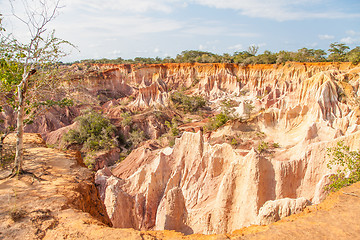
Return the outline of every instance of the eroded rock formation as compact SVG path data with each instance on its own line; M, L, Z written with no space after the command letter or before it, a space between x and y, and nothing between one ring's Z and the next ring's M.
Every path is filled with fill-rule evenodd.
M219 100L231 98L238 103L240 117L249 119L241 122L233 121L214 132L205 134L200 131L195 133L185 132L176 140L173 148L152 150L144 148L135 151L107 175L98 171L97 178L102 180L101 188L112 222L120 227L129 227L129 223L117 222L115 214L112 218L111 212L121 212L130 218L131 226L140 229L172 229L186 233L225 233L249 225L273 221L302 209L310 202L317 203L323 198L326 177L333 172L326 167L329 160L326 150L341 140L354 149L358 148L359 136L359 68L354 68L349 64L334 65L326 63L322 64L298 64L251 66L243 68L233 65L216 64L168 65L146 66L139 72L133 70L128 84L132 81L154 87L159 79L169 88L181 84L194 94L200 94L208 98L215 110ZM277 143L282 147L263 151L257 148L259 141L250 137L261 132L263 136L260 141ZM240 147L234 147L227 143L221 143L222 136L236 134L241 141ZM149 94L145 98L140 93L141 99L150 99L157 101L159 94ZM140 108L143 104L137 101L136 106ZM252 106L250 112L248 104Z
M121 126L121 114L126 111L138 112L131 121L151 138L155 140L168 130L164 124L165 120L169 121L177 114L171 111L170 94L181 89L185 94L201 95L209 101L209 107L214 115L221 111L221 101L231 99L235 104L233 110L238 120L233 120L214 132L203 132L202 128L206 123L206 119L189 123L178 128L184 132L172 148L151 147L146 145L134 150L127 158L111 170L106 167L96 173L96 182L114 227L142 229L169 229L186 233L227 233L247 225L268 223L300 210L310 203L319 203L325 196L324 188L329 182L329 177L336 169L331 170L326 166L329 160L326 149L343 140L351 149L358 149L360 140L360 87L360 68L347 63L287 63L283 65L251 65L244 67L233 64L194 64L122 65L93 65L87 73L71 83L80 87L69 93L81 107L94 106L106 113L126 137L130 133L130 127ZM41 132L50 140L58 141L64 132L73 127L69 125L79 113L78 107L65 110L51 109L46 118L39 119L27 130ZM159 117L147 113L148 108L168 113L166 117ZM0 117L9 123L14 119L9 110ZM262 142L276 146L265 149L258 148Z

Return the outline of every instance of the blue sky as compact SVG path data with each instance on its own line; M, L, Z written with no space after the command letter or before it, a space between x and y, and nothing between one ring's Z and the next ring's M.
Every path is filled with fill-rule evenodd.
M352 48L360 44L360 0L222 0L105 0L63 0L59 15L48 28L54 28L58 36L71 42L79 48L80 52L74 51L64 61L70 61L88 58L114 58L121 57L125 59L137 57L164 57L169 56L174 57L183 50L197 50L210 51L219 54L245 50L251 45L256 45L260 47L259 52L266 50L274 51L285 50L296 50L303 47L327 49L332 42L344 42ZM7 7L9 0L0 0L0 12L7 18L10 12ZM8 29L15 32L24 28L17 26L14 19L5 23Z

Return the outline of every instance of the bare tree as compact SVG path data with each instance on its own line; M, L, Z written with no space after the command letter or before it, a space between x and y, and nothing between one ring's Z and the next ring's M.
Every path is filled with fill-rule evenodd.
M251 45L249 46L247 51L252 55L255 56L257 53L259 49L259 46L255 45Z
M20 174L24 172L22 167L23 163L24 149L23 141L24 127L25 106L29 100L29 90L39 88L39 84L43 86L49 84L48 80L43 73L54 67L54 63L58 62L59 59L67 54L60 48L65 44L69 44L68 42L55 37L54 30L48 31L46 27L57 15L60 5L60 0L21 0L17 1L13 0L8 0L12 10L12 16L27 28L28 38L24 40L18 38L13 34L7 34L4 28L0 26L1 39L0 58L4 68L7 73L8 78L1 81L2 87L8 87L7 91L13 92L15 96L12 104L17 114L16 141L16 153L14 167L11 175ZM25 14L20 15L20 12Z

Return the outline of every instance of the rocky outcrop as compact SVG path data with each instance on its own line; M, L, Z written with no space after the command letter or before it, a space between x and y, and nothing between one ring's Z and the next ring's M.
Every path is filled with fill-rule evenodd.
M211 145L206 142L202 133L184 133L182 137L177 139L173 149L165 149L157 153L155 158L126 174L128 176L118 180L117 187L106 188L105 195L110 194L111 198L120 191L122 197L117 198L117 202L104 200L108 210L120 206L126 206L132 209L136 224L142 229L173 229L184 232L204 233L208 234L230 232L241 227L260 222L263 223L275 220L298 211L314 198L315 192L319 190L316 185L330 170L326 166L328 161L325 149L335 143L314 144L302 150L302 156L296 155L289 159L265 157L252 150L244 157L239 154L229 144ZM136 159L125 159L124 164L129 164ZM302 198L292 201L275 199ZM351 135L351 138L359 139L360 135ZM342 139L350 143L351 139ZM272 205L270 200L276 200ZM258 220L260 215L262 220Z
M145 83L141 84L144 86L138 89L136 99L132 102L129 105L130 108L140 109L147 108L151 107L160 108L168 106L169 102L169 93L168 93L166 85L162 80L158 79L157 81L148 86L147 87Z
M305 207L309 205L311 203L306 199L302 197L301 198L293 199L288 198L275 200L273 201L268 201L260 208L257 221L259 225L267 225L269 224L277 221L292 214L298 213L305 209Z
M174 78L195 94L201 94L209 99L215 109L221 99L231 99L239 104L236 112L248 122L233 122L215 132L204 135L201 130L196 133L184 132L181 138L176 139L174 147L154 150L142 148L137 150L111 171L119 182L109 190L108 176L100 176L104 179L101 190L103 195L116 196L121 192L122 196L115 201L126 201L116 204L132 208L131 212L126 211L125 215L130 214L134 225L139 229L172 229L186 233L227 233L244 226L258 223L265 224L301 210L309 203L318 203L325 195L324 185L328 184L326 177L337 169L330 170L327 166L329 159L326 150L342 140L353 149L357 149L360 136L359 129L359 111L356 103L360 70L354 71L350 64L335 65L325 64L293 64L282 66L273 65L240 67L234 65L206 64L193 64L186 68L181 65L160 65L145 73L141 70L141 82L134 70L132 74L132 80L152 87L153 79L160 80L169 88L174 86ZM261 151L250 136L260 134L263 142L277 143L281 148ZM238 134L244 148L234 148L220 139L234 131ZM106 202L107 208L114 209L116 205L113 200ZM350 71L352 77L346 77Z
M185 234L189 234L193 233L192 229L186 225L187 213L184 196L183 197L182 190L178 187L176 187L167 192L167 194L162 199L159 205L157 212L156 221L155 225L157 230L174 230L178 232L181 232Z

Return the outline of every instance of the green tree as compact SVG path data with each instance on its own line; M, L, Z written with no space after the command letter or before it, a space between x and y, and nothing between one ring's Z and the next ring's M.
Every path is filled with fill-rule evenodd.
M346 55L349 49L349 46L348 46L343 43L334 42L336 43L330 43L330 47L328 51L331 53L328 57L329 60L331 61L335 61L342 62L346 60Z
M329 162L328 168L332 169L335 165L339 168L336 175L334 175L330 178L332 182L331 183L328 188L333 191L336 191L343 187L354 183L360 181L360 151L350 151L350 148L341 141L338 142L336 147L331 148L327 148L328 156L332 158Z
M22 9L16 8L12 5L12 13L15 18L25 25L28 30L28 39L17 39L12 33L8 34L1 24L0 30L0 39L1 43L0 52L1 65L2 69L1 88L10 95L15 94L16 96L11 97L12 105L17 114L16 140L16 151L15 162L12 175L18 174L23 172L22 166L23 162L23 138L25 115L29 110L25 108L30 102L30 98L29 93L34 92L40 87L47 87L51 78L47 78L49 70L53 68L58 59L66 54L61 50L61 45L69 43L56 37L53 31L48 31L46 27L56 16L60 0L52 1L37 0L29 2L25 0L21 2ZM19 15L16 13L25 13L25 16ZM13 4L12 0L9 4Z
M346 59L356 65L360 62L360 47L358 46L356 47L347 53Z
M302 48L298 50L295 55L295 61L302 62L321 62L325 60L326 53L324 50L318 49L314 49Z
M247 51L243 51L239 52L235 52L233 55L233 59L234 63L243 63L245 60L250 58L254 56L254 55L251 54Z

